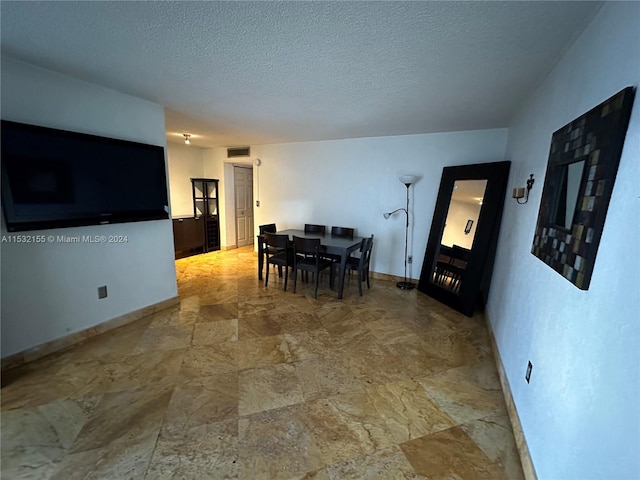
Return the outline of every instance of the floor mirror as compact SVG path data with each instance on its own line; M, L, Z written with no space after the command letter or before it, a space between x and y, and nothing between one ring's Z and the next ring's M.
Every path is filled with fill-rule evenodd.
M510 161L449 167L444 168L418 287L420 291L469 316L487 299L510 167Z

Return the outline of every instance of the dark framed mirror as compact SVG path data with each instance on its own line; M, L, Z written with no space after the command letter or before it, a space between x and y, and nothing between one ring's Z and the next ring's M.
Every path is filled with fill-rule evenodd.
M627 87L591 110L553 133L539 213L532 248L533 254L580 289L585 290L589 288L591 278L628 125L634 96L634 87Z
M468 316L472 315L476 306L487 298L505 196L510 165L509 161L491 163L449 167L444 168L423 264L418 289Z

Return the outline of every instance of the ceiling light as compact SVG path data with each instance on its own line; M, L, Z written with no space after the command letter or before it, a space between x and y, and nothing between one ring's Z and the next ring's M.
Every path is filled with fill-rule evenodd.
M192 136L189 134L184 133L183 135L185 138L185 143L186 145L190 145L190 140L188 139Z

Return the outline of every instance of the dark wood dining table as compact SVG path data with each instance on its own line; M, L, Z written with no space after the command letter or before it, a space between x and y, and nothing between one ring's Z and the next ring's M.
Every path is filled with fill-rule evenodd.
M321 244L325 249L325 253L336 255L340 255L340 272L338 280L338 299L342 299L347 259L351 253L359 249L363 238L356 236L347 238L334 236L330 234L307 233L303 230L289 229L276 232L278 234L288 235L291 241L293 236L316 239L315 238L321 239ZM265 256L264 247L264 240L262 236L258 234L258 279L262 281L262 274Z

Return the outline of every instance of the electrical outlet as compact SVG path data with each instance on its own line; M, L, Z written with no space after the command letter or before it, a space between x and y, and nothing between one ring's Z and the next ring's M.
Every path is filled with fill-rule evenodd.
M407 263L412 264L413 257L410 254L407 259Z
M108 295L107 291L107 287L106 285L104 286L98 287L98 298L101 299L106 298Z
M256 207L260 207L260 201L258 200L256 200Z
M532 364L529 360L525 376L527 383L530 383L530 379L532 371Z

